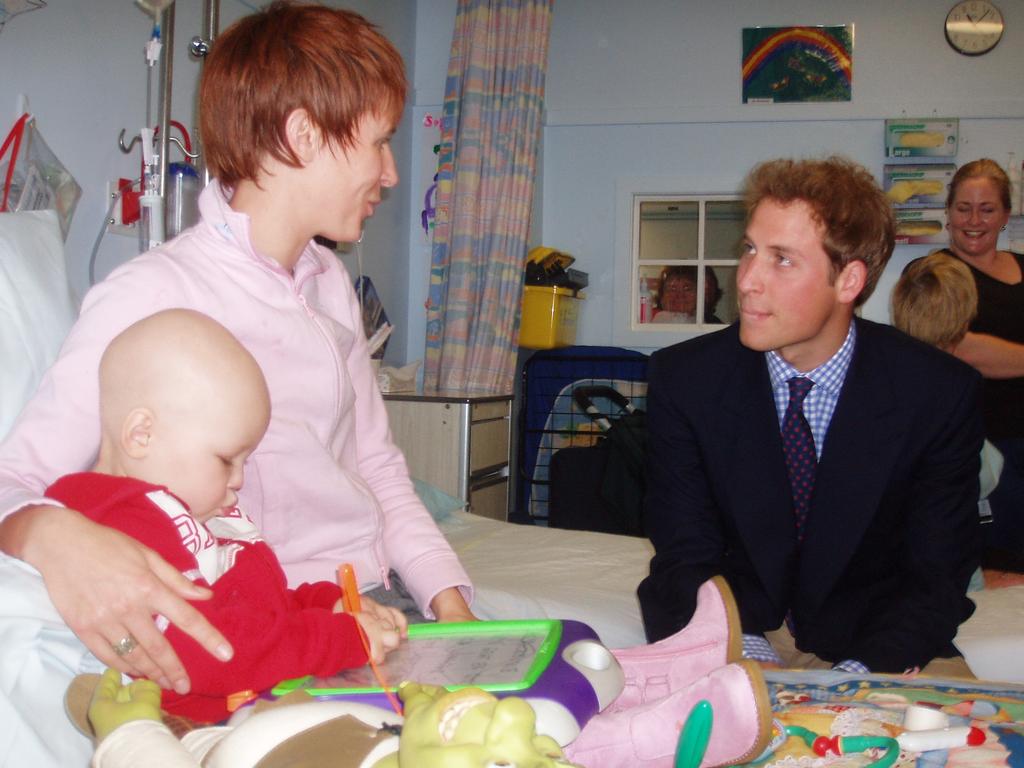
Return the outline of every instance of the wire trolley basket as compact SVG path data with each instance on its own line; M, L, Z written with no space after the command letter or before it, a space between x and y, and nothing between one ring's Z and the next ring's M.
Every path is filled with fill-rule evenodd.
M519 502L523 511L533 520L546 521L549 516L550 465L552 456L562 448L592 446L603 440L608 421L617 419L627 408L646 409L646 376L648 356L635 351L614 347L575 346L535 353L525 364L522 375L522 402L519 430ZM575 397L577 389L592 393L594 397Z

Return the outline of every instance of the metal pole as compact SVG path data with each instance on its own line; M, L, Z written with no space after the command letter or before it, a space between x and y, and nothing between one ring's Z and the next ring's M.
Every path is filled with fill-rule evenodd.
M200 58L200 81L205 67L205 57L219 31L219 20L220 0L204 0L203 7L203 27L201 36L192 39L191 54ZM210 174L206 163L205 152L201 149L202 137L198 135L197 142L199 149L200 178L204 186L210 182ZM196 107L197 113L199 108L197 99Z
M203 35L208 44L212 43L219 31L219 9L220 5L219 0L204 0L204 18Z
M157 140L157 150L159 154L159 171L160 177L159 194L163 202L163 208L166 212L166 194L168 163L168 157L173 71L174 31L175 3L172 3L161 12L160 24L163 46L163 55L159 83L160 110L159 115L159 130Z

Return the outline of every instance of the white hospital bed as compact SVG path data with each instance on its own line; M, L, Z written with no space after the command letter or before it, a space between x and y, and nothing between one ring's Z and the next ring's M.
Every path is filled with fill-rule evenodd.
M609 648L620 648L645 642L635 590L647 572L653 549L648 540L624 536L503 523L459 511L439 517L439 524L460 557L474 583L478 595L472 609L484 619L547 617L578 620L591 625ZM977 607L973 616L961 626L954 642L978 678L1024 684L1024 654L1019 653L1024 641L1024 584L969 593Z
M578 620L591 626L607 646L616 648L645 643L635 589L646 574L653 549L648 540L633 537L505 523L459 511L440 518L438 523L466 568L477 590L473 611L483 619L511 619L543 617Z

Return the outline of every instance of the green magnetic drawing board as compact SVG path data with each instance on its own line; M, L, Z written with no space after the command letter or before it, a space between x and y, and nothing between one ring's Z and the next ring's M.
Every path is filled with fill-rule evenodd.
M524 691L532 687L550 665L560 647L563 633L561 620L536 620L486 621L442 624L436 623L410 625L408 641L389 654L379 669L391 689L408 680L454 689L471 686L494 692ZM384 692L369 665L325 677L308 676L282 682L271 691L278 696L302 689L312 696L321 697L375 694Z

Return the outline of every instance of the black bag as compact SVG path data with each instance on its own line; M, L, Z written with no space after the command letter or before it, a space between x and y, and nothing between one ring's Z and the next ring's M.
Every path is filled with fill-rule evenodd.
M578 406L591 417L603 434L595 446L562 448L552 456L550 468L550 487L549 526L555 527L643 536L642 514L644 491L644 461L647 433L645 412L636 408L618 391L606 386L578 387L572 394ZM617 416L610 416L601 411L594 402L596 398L604 398L620 410Z

